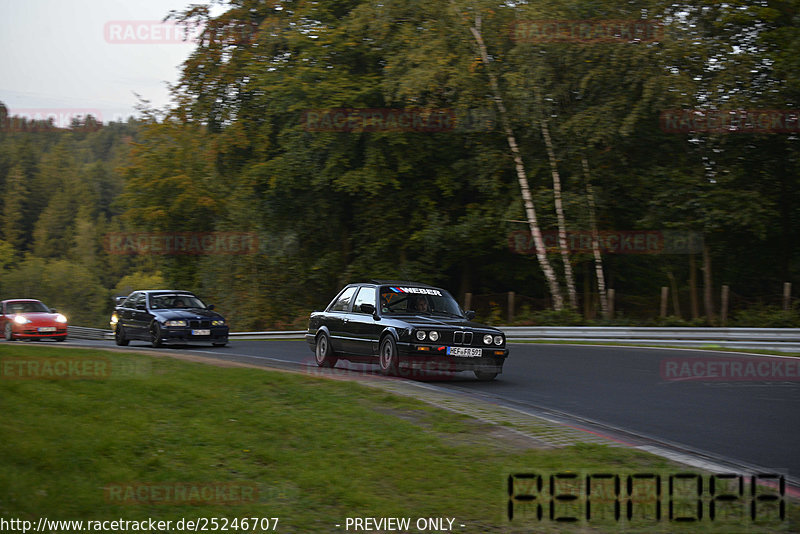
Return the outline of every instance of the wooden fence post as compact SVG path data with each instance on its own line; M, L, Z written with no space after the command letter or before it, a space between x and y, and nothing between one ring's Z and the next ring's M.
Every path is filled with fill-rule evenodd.
M661 291L660 315L662 318L666 317L667 311L667 305L669 288L666 286L662 286Z
M512 323L514 319L515 303L515 293L512 291L508 291L508 323Z
M607 319L613 319L615 314L614 306L615 302L615 289L612 288L607 290L607 312L608 314Z
M472 292L467 292L466 294L465 292L465 301L464 303L465 311L471 309Z
M721 326L725 326L727 322L728 313L729 293L729 285L722 285L721 290L721 303L720 322Z
M783 286L783 309L788 311L791 306L791 286L792 286L791 282L785 282Z

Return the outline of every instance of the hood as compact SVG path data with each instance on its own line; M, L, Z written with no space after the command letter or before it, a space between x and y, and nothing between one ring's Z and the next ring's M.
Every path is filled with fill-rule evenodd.
M440 315L432 315L425 314L421 315L410 315L390 316L393 318L403 321L416 328L449 328L458 329L465 328L495 332L500 332L496 328L472 321L466 319L461 317L452 317Z
M185 309L176 309L154 310L152 311L167 320L188 319L222 319L223 317L215 311L201 308L189 308Z

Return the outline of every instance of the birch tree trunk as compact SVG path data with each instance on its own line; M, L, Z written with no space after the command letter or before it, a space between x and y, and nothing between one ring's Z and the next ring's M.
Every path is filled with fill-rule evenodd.
M577 299L573 273L570 261L569 249L567 241L565 218L562 205L561 186L560 176L557 167L557 163L549 131L547 120L543 117L540 124L550 164L553 182L554 199L555 209L557 217L559 244L562 259L570 306L573 309L577 309Z
M536 256L548 284L553 301L553 306L556 311L562 310L564 306L563 296L555 273L548 259L531 194L523 161L514 135L510 125L508 114L501 95L497 78L491 67L486 47L480 31L481 18L478 16L474 25L470 26L469 29L475 40L482 61L486 67L489 78L492 96L498 111L502 128L507 140L514 161L527 219L536 250ZM451 0L451 5L458 16L458 11L455 2Z
M600 301L602 315L604 319L611 319L610 315L606 290L602 256L599 244L599 233L597 228L595 204L593 190L591 183L588 162L585 156L582 156L582 164L586 186L587 196L589 207L589 219L592 238L592 247Z

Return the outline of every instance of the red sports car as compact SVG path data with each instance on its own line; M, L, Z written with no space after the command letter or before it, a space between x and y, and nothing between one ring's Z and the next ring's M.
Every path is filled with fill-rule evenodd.
M11 341L18 339L28 339L53 338L57 341L64 341L67 336L67 320L65 316L45 306L41 301L30 299L15 299L0 302L0 327L6 340Z

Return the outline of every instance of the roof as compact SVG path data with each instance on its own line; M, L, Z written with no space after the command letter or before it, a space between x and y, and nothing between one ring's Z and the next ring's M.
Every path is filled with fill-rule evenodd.
M380 285L405 286L409 286L429 288L436 288L428 284L417 282L410 281L392 280L387 280L374 279L369 282Z

